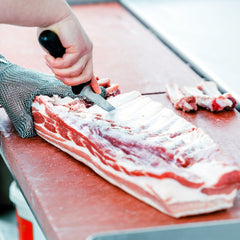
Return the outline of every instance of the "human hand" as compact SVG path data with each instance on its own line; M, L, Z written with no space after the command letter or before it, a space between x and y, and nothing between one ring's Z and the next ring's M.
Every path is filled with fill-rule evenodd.
M36 136L36 134L32 117L31 108L32 103L36 95L46 95L51 96L56 94L62 97L69 96L75 99L76 95L71 92L71 87L64 84L52 75L45 74L35 71L26 69L11 63L4 58L4 57L0 55L0 103L4 108L12 122L15 128L19 134L22 138L26 138Z
M87 82L91 79L91 86L96 93L101 93L99 86L95 77L93 73L92 50L92 44L87 35L83 29L75 15L72 13L60 21L46 28L38 28L38 34L47 29L52 31L56 33L60 39L62 44L66 50L62 58L55 58L48 53L45 57L47 64L51 69L57 79L61 80L65 85L73 86L81 84Z

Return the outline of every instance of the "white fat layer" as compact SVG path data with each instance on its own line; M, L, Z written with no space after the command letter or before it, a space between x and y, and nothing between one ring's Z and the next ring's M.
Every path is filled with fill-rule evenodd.
M232 105L232 101L228 100L230 99L222 98L216 98L216 100L217 104L223 108L226 107L231 107Z
M216 83L211 81L202 81L199 85L198 83L198 88L200 88L203 92L205 94L213 97L217 97L221 95L221 93L222 92L218 91Z
M185 111L190 111L195 109L187 102L185 101L184 100L183 109L185 109Z
M185 86L181 88L182 91L184 95L189 96L197 96L201 97L204 96L202 92L198 89L195 87L187 87Z
M177 84L171 83L172 84L167 84L165 88L166 88L166 91L171 101L174 105L177 104L180 99L184 97L184 95L181 91Z

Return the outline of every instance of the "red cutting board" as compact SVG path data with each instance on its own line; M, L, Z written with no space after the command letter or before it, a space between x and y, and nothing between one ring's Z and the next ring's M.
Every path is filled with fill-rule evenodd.
M47 237L52 240L81 240L92 234L108 231L145 228L149 227L207 221L235 219L240 218L240 195L237 199L233 208L228 210L199 216L176 219L165 215L110 184L98 176L90 169L38 137L27 139L22 139L12 130L9 120L4 111L0 108L1 149L5 158L16 178ZM123 92L134 90L138 90L142 92L161 91L167 82L176 82L182 85L193 85L202 80L189 67L178 58L153 35L146 29L118 3L107 3L103 4L84 5L72 7L92 40L94 45L94 72L101 77L110 77L113 82L118 82ZM240 135L239 128L240 116L237 111L223 112L215 114L204 110L189 114L174 110L175 112L206 131L220 146L223 150L234 157L240 157ZM1 25L0 29L2 33L0 40L0 52L13 62L26 67L50 73L44 63L42 51L36 40L35 29L31 29ZM171 104L165 95L157 95L152 98L161 102L166 106L173 109ZM19 36L17 42L15 36Z

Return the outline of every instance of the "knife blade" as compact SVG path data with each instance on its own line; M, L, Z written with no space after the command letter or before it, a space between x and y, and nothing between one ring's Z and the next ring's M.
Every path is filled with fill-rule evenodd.
M40 44L49 52L49 54L53 56L54 58L61 57L65 54L66 49L63 46L57 34L54 32L50 30L43 30L45 31L41 32L38 39ZM96 93L93 92L90 86L91 80L90 81L75 86L71 86L72 91L74 94L79 95L96 104L102 108L107 111L111 111L115 109L111 104L100 95Z
M89 85L88 85L84 87L80 93L80 97L81 96L84 98L86 98L92 102L96 103L99 106L103 109L109 112L114 110L115 108L107 101L101 96L99 94L95 93L94 93Z

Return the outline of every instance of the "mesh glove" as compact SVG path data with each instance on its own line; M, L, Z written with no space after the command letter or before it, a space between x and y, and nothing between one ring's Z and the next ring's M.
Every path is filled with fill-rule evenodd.
M4 57L0 55L0 103L4 108L18 133L22 138L26 138L36 136L31 111L31 106L33 101L36 96L41 94L51 96L56 94L62 97L68 96L73 97L77 97L71 91L71 87L67 86L57 79L54 76L23 68L9 62Z

